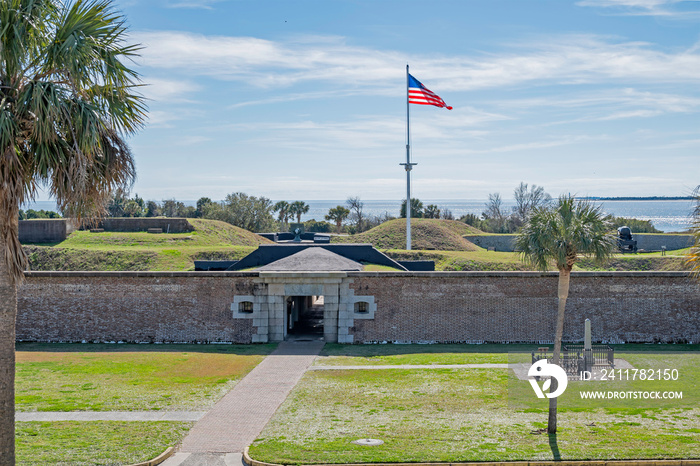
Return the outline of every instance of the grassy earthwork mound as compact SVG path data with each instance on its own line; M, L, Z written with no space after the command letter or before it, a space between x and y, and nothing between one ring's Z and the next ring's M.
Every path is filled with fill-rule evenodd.
M189 219L195 230L187 233L151 234L144 232L112 232L92 233L88 231L75 231L60 243L40 245L28 245L24 248L29 257L31 270L192 270L194 260L235 260L244 257L256 248L259 244L272 242L256 234L221 221L197 219Z
M465 235L482 233L478 230L461 222L449 220L427 219L412 219L411 223L412 243L412 248L419 250L468 251L475 251L479 248L461 236ZM384 223L363 233L347 237L345 236L333 237L332 242L361 243L370 243L380 249L405 249L406 235L406 219L396 219Z

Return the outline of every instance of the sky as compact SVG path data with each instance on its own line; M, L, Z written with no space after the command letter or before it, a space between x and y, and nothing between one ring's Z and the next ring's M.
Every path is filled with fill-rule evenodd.
M435 0L430 2L381 0L119 0L114 3L129 23L130 41L142 44L141 56L133 65L141 75L149 108L149 123L128 141L136 157L138 178L131 192L147 199L220 199L235 191L278 200L344 199L354 195L366 200L405 198L406 120L406 70L455 109L410 105L414 197L425 199L480 199L498 191L506 200L520 181L542 186L554 196L564 193L595 196L687 196L700 182L696 163L700 139L700 1L652 0Z

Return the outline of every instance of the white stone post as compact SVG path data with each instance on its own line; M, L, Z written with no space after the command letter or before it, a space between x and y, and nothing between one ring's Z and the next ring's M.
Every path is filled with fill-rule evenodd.
M592 351L591 336L591 321L587 318L585 321L584 349L584 356L586 363L586 370L591 370L594 363Z

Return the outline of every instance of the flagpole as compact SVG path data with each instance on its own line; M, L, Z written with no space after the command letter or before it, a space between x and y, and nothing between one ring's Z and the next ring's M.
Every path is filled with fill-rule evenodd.
M411 76L409 73L409 64L406 65L407 99L407 121L406 130L407 134L406 141L406 163L400 163L405 167L407 179L406 190L406 250L411 250L411 194L410 183L412 167L417 164L411 163L410 150L410 111L409 111L411 100ZM413 78L415 90L413 104L431 105L452 110L452 107L446 105L442 99Z
M406 70L406 79L407 91L406 95L407 99L407 131L406 154L406 160L405 167L407 179L406 190L407 190L406 199L406 250L411 250L411 201L410 178L412 166L410 159L410 128L409 83L409 66L407 63Z

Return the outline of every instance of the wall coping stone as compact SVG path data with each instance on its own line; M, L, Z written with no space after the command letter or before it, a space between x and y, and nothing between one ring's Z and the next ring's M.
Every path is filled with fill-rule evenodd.
M437 278L459 278L500 277L504 278L515 277L519 278L540 277L558 277L559 273L552 271L548 272L528 271L429 271L421 272L415 271L411 272L391 271L376 271L372 272L348 272L347 277L404 277L411 276L428 278L432 277ZM571 273L572 277L592 278L599 277L633 277L637 278L654 277L689 277L690 273L686 271L575 271Z
M102 277L123 278L175 278L228 277L257 277L259 272L239 272L217 271L25 271L25 277L49 278L58 277L93 277L98 278Z
M412 271L380 271L346 272L259 272L251 271L247 272L229 271L25 271L25 277L47 278L56 277L78 277L153 278L165 277L178 278L221 277L302 278L388 277L401 277L446 278L515 277L520 278L552 276L557 277L559 272L517 271L429 271L422 272ZM607 277L631 277L635 278L658 277L690 277L690 272L684 271L573 271L570 276L584 278Z
M316 278L320 279L327 278L344 278L347 276L347 272L334 272L304 271L288 272L266 271L260 271L258 275L262 278Z

